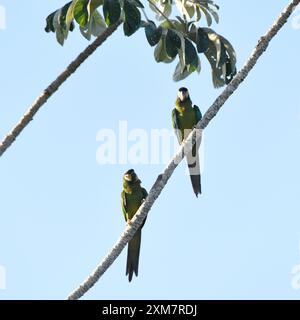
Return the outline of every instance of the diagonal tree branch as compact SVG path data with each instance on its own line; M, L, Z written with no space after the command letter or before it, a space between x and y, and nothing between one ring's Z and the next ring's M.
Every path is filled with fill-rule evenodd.
M80 53L74 61L70 63L66 69L47 87L33 103L16 126L6 136L0 144L0 158L3 154L11 145L17 137L33 118L36 113L59 88L78 68L89 56L93 54L96 49L103 44L103 43L118 27L123 21L120 21L106 29L101 35L96 38L92 44L87 47L84 51Z
M117 258L128 242L134 235L136 231L142 223L154 203L159 196L174 171L183 158L183 152L186 154L191 152L193 143L192 138L196 130L202 131L216 115L227 100L239 86L253 68L260 57L267 48L272 39L283 26L295 8L300 2L300 0L292 0L289 4L282 12L265 35L261 37L253 51L244 66L207 111L199 122L194 130L180 147L165 169L158 177L151 189L146 200L141 206L131 221L132 225L127 227L119 239L105 258L100 263L87 279L76 289L70 295L68 299L73 300L81 297L93 286ZM202 135L197 135L200 139Z

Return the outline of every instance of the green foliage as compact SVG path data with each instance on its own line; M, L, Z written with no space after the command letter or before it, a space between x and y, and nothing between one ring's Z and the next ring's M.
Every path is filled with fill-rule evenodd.
M154 51L154 55L156 62L161 62L168 63L172 62L175 58L174 56L173 58L168 55L166 49L166 38L167 30L163 29L161 38L158 43Z
M119 20L121 13L121 6L119 0L104 0L103 8L103 12L107 26L109 26L115 23Z
M157 62L171 63L178 57L178 61L173 76L173 81L180 81L196 71L199 73L201 69L199 54L204 54L211 66L213 83L216 88L224 85L230 82L236 73L236 56L233 48L229 41L209 28L197 26L199 22L204 21L210 27L214 20L217 24L219 20L217 12L219 8L212 0L148 0L149 6L156 14L156 18L159 22L158 26L145 15L146 21L141 20L141 11L145 7L140 0L74 0L49 15L46 20L46 31L55 33L58 41L62 46L77 22L83 36L89 40L94 36L99 36L109 27L121 19L123 23L123 28L125 36L132 36L139 28L144 28L146 38L150 46L155 46L154 57ZM174 3L181 15L171 19ZM99 11L102 6L103 16Z
M125 36L130 36L134 33L140 28L141 20L141 14L138 8L137 7L137 2L135 1L131 3L130 1L126 0L124 0L123 4L124 16L125 17L123 27Z
M90 19L87 24L83 27L80 27L81 34L88 40L91 40L91 37L92 35L96 37L100 35L105 31L107 27L105 22L103 18L99 13L98 11L94 11Z
M73 2L69 2L64 6L60 9L57 10L48 16L46 20L46 24L45 31L48 32L55 32L57 41L62 45L63 45L65 40L68 36L68 31L73 31L74 27L75 26L73 20L69 23L67 23L67 14L69 9Z
M208 49L209 43L209 39L207 34L202 28L198 28L197 32L196 30L195 40L194 40L196 43L198 53L204 53Z
M150 46L152 46L156 45L159 41L161 37L162 33L162 29L159 25L158 29L153 21L148 21L148 22L145 27L145 31L146 37Z
M74 17L77 23L82 27L83 27L88 23L89 15L87 6L88 2L87 0L77 0L75 3L73 11Z
M175 0L177 1L171 0L149 0L150 4L150 8L156 13L156 18L159 20L163 20L171 15L172 11L172 6L175 2L178 10L181 14L184 18L184 16L188 19L195 19L195 21L199 21L203 14L206 18L209 27L212 23L213 18L218 24L219 20L217 11L219 8L213 1L209 0ZM158 7L161 10L157 10Z
M178 51L181 47L181 42L180 38L176 33L174 30L170 29L167 30L166 39L166 52L169 57L174 58L175 58L178 53Z

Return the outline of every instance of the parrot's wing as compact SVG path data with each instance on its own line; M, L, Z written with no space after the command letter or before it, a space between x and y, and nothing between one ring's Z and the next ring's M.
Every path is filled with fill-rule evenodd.
M194 108L195 116L195 125L197 125L197 124L202 118L202 114L198 106L196 105L194 105L193 110ZM194 146L193 151L194 157L196 154L196 149L199 149L199 145L198 147ZM200 133L195 133L197 134L193 137L195 138L197 137L196 135Z
M196 117L196 123L198 123L202 118L202 114L198 106L194 105L194 109Z
M178 140L179 144L181 144L182 140L181 131L179 127L178 114L178 112L175 107L172 112L172 125L175 131L176 136Z
M147 193L146 189L142 188L143 200L145 200L148 195L148 191Z
M147 197L148 195L148 191L147 193L146 189L142 188L143 199L144 201ZM141 229L143 227L146 221L147 217L147 214L141 226Z
M126 222L127 222L127 207L126 209L127 205L126 195L125 191L122 191L121 196L121 205L123 214Z

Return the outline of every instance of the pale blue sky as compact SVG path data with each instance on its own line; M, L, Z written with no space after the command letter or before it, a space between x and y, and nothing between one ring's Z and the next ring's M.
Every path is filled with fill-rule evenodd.
M185 174L185 163L181 164L174 174L150 213L143 231L139 276L129 284L125 275L126 250L84 298L95 299L258 299L267 298L300 299L300 291L292 288L292 267L300 262L299 248L300 230L300 168L300 107L299 84L300 29L294 29L291 19L274 40L253 71L205 131L205 168L203 174L203 195L197 200L192 191L189 179ZM96 162L96 152L100 144L96 140L97 131L104 128L117 129L120 120L127 120L129 129L144 128L149 132L153 128L171 128L170 116L178 86L188 86L193 101L204 113L221 91L213 88L208 64L202 56L202 71L199 77L196 73L180 83L173 83L172 75L175 65L156 64L153 58L153 49L147 44L143 30L126 39L121 29L109 39L61 88L47 103L13 145L0 159L1 222L0 227L0 264L6 268L6 290L0 290L0 299L63 299L89 274L117 240L124 227L120 204L121 179L124 171L131 168L132 164L101 166ZM73 32L63 48L58 45L53 35L44 33L45 17L66 1L0 1L6 9L6 30L0 30L1 49L0 104L0 135L1 139L19 119L36 97L88 43L77 31ZM264 1L220 0L220 24L212 27L229 39L236 49L239 69L258 40L289 0ZM149 189L164 165L134 165L145 188Z

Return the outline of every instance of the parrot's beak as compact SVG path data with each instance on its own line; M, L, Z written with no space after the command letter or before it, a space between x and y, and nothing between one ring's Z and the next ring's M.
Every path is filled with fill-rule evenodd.
M132 177L131 174L125 174L124 177L125 180L128 181L132 181Z
M182 100L183 102L183 94L180 90L177 95L181 102Z
M137 178L137 176L133 169L131 169L127 171L124 175L124 179L127 181L131 182L136 180Z
M178 94L177 95L181 102L182 101L183 101L189 96L188 91L178 91Z

